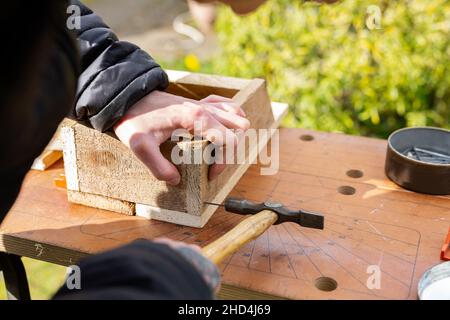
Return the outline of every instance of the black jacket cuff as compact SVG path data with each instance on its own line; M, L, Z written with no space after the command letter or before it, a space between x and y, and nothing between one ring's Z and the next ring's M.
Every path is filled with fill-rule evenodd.
M54 299L181 299L212 299L213 295L211 290L207 285L202 276L191 263L190 263L177 252L166 245L144 240L140 240L122 247L86 258L79 263L81 278L81 290L74 289L70 290L64 285L55 295Z

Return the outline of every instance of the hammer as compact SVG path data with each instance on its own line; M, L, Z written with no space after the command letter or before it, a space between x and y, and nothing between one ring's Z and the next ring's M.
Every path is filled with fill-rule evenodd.
M226 211L244 215L251 214L252 216L242 221L231 230L213 242L202 248L203 254L216 264L219 264L224 258L240 249L245 244L256 238L266 231L272 225L287 222L293 222L303 227L319 229L324 229L324 217L321 215L301 210L296 211L290 210L279 203L270 202L256 203L243 199L233 198L228 198L224 205L206 202L206 204L224 206Z

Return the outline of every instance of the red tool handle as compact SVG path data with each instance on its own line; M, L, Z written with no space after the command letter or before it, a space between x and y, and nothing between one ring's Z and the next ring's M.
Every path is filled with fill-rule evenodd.
M447 236L443 246L441 250L441 257L440 255L441 260L446 260L446 261L450 260L450 228L449 228Z

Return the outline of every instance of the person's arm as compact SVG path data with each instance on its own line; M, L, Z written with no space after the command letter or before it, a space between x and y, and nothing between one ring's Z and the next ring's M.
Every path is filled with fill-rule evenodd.
M120 41L111 29L94 13L79 1L72 0L71 4L79 6L81 11L80 24L80 29L75 29L80 51L82 72L79 78L77 94L75 100L74 116L78 120L86 120L97 130L106 131L112 128L115 123L121 119L132 105L154 90L164 90L168 84L167 76L158 64L154 61L152 57L135 45L124 41Z
M75 119L88 121L96 130L105 131L113 128L119 139L133 151L136 155L149 169L156 178L176 186L180 180L180 175L176 167L161 154L159 146L171 137L172 132L177 129L193 130L195 123L201 123L201 130L197 134L221 144L237 145L237 136L228 129L247 130L250 125L243 113L230 99L215 96L197 101L163 92L168 84L167 76L158 64L146 53L134 45L127 42L120 41L98 16L78 1L71 2L81 8L81 29L76 31L81 53L83 71L80 77L74 112ZM215 178L226 167L222 164L213 164L210 168L209 175L210 179ZM227 140L216 139L216 134L211 134L212 131L221 133Z
M191 246L169 240L161 240L153 242L145 240L140 240L122 247L86 258L79 263L81 277L79 282L82 289L70 289L65 285L55 294L54 299L80 299L87 300L110 299L191 299L213 299L220 282L220 275L215 265L200 254L196 249Z

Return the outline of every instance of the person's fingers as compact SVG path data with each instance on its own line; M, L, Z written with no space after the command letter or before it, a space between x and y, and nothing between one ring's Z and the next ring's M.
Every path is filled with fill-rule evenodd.
M177 185L180 181L180 175L176 167L161 154L159 146L151 135L147 134L137 134L132 136L129 143L131 149L135 154L149 169L155 177L159 180L165 181L172 185Z
M244 111L236 104L224 103L208 103L207 105L208 107L212 107L231 113L238 115L242 117L246 117L246 115Z
M233 146L237 144L237 135L218 121L206 107L197 105L192 103L187 102L182 105L185 107L185 114L180 119L183 127L189 130L193 129L194 135L203 137L215 145L229 145Z
M243 109L232 100L232 99L215 95L211 95L206 98L202 99L201 102L209 104L226 111L235 113L241 116L245 117L246 115Z
M163 244L178 252L184 259L193 265L194 268L198 271L205 281L206 283L214 293L218 291L220 287L221 278L220 273L216 265L206 257L203 254L201 248L195 245L185 243L171 240L166 238L159 238L154 240L155 242Z
M226 164L213 163L209 168L208 177L209 180L213 180L219 176L226 168Z
M221 279L220 274L216 266L206 257L204 255L200 247L196 245L173 240L166 238L158 238L153 240L154 242L159 243L166 245L180 254L189 262L193 265L202 276L205 281L210 288L215 294L220 289L220 285Z
M236 129L240 129L245 131L250 127L250 123L249 120L236 114L212 107L207 107L208 111L210 111L213 116L222 124L226 126L227 128Z
M226 168L226 164L233 164L238 163L235 161L241 161L239 155L236 153L239 152L238 146L242 141L245 137L245 133L238 129L235 133L238 139L237 144L231 147L230 146L220 147L216 147L214 151L214 156L213 163L210 165L208 173L208 179L213 180L219 176Z
M234 101L230 98L225 97L217 95L209 95L209 96L201 100L201 101L210 103L219 102L232 102Z
M233 147L237 144L237 138L234 132L227 128L218 121L214 117L210 116L206 122L206 130L202 129L201 128L201 132L194 133L201 136L212 143L217 146L221 146L225 145Z

